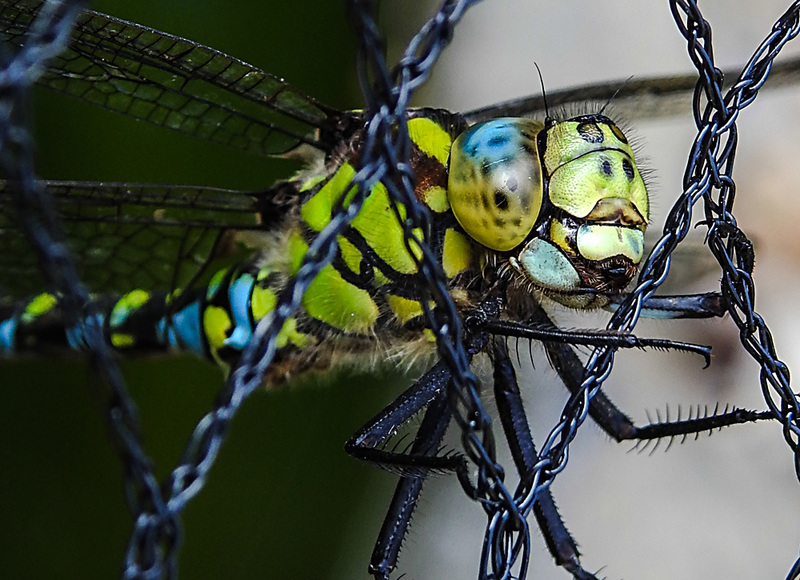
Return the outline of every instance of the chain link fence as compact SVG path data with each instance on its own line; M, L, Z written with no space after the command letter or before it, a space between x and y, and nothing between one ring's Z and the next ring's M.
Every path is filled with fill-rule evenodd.
M543 447L537 467L512 489L506 485L503 466L497 462L492 420L486 411L463 342L465 332L436 257L412 231L430 231L430 215L415 203L405 112L412 94L424 82L472 0L447 1L413 39L394 68L387 66L373 2L353 0L349 5L353 26L360 40L360 78L366 94L369 121L355 182L360 192L347 207L341 207L312 245L296 277L285 288L273 317L262 322L225 385L216 405L199 423L183 455L166 482L160 482L140 441L135 405L126 389L114 357L102 339L101 329L91 316L83 322L91 359L108 390L108 416L126 472L126 497L135 521L122 569L125 578L156 578L177 576L178 549L182 540L181 514L188 503L203 487L231 423L242 404L258 387L275 353L277 333L298 306L305 289L336 252L336 237L360 210L364 192L383 181L394 200L406 206L406 246L423 249L418 263L425 304L436 304L425 313L437 339L438 352L454 376L447 394L475 477L461 480L468 496L476 498L485 509L488 521L478 578L525 578L531 547L528 517L537 496L567 464L569 447L588 412L588 405L612 370L614 349L599 349L590 356L581 390L569 400ZM795 3L778 20L731 88L723 92L721 75L714 63L710 26L703 18L696 3L672 1L670 6L699 76L692 109L699 132L684 177L684 192L670 212L662 238L644 265L637 288L610 321L609 330L632 331L645 301L666 278L671 253L691 228L692 209L700 201L704 206L708 245L723 269L722 292L728 304L730 317L739 329L743 346L761 367L761 386L767 406L783 426L784 439L795 454L795 468L799 479L797 398L789 386L789 371L777 356L767 325L754 309L753 249L733 216L735 185L731 176L737 143L736 120L768 80L773 62L785 44L797 35L799 3ZM46 3L25 49L7 59L0 77L1 161L5 177L16 184L20 226L26 231L52 286L62 294L65 310L77 324L79 306L88 302L88 292L79 281L46 193L36 180L32 163L32 143L27 127L28 90L48 60L68 43L70 26L84 5L80 2ZM800 578L800 557L787 577Z

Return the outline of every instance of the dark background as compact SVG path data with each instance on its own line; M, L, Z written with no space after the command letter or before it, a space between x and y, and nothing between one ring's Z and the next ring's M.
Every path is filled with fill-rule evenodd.
M342 443L396 394L402 383L346 376L316 384L299 384L274 392L258 392L248 400L235 420L205 488L184 511L185 540L180 559L180 578L359 578L366 565L395 477L345 456ZM107 435L102 402L82 359L43 359L0 362L1 400L0 404L1 574L9 578L117 578L132 521L123 501L122 467ZM340 108L361 106L354 71L355 42L341 2L322 1L295 3L206 0L125 2L113 0L94 3L97 10L207 44L284 78L326 103ZM200 184L234 188L262 188L295 170L287 162L261 159L150 126L44 90L34 93L39 175L46 178ZM124 363L129 389L139 408L146 446L162 479L176 462L195 424L211 407L224 376L207 362L185 358L176 360L148 360Z

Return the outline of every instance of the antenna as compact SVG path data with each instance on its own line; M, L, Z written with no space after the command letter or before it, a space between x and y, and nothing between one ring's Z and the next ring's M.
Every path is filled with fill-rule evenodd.
M538 63L534 62L534 65L537 71L539 77L545 114L545 126L548 127L554 123L554 119L550 117L545 86L543 80L543 76Z
M616 97L624 87L632 81L634 75L631 75L624 81L608 99L600 110L598 114L603 115L606 109L610 104Z

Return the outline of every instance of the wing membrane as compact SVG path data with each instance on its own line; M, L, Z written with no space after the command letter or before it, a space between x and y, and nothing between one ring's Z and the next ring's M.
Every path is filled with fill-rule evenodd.
M205 187L52 181L43 183L49 190L61 217L66 236L85 282L96 292L125 292L135 288L176 288L190 283L211 260L220 255L219 246L228 231L259 228L258 192L244 192ZM41 292L45 286L27 241L17 227L9 186L4 183L0 185L0 272L0 296L19 297Z
M304 143L327 150L328 143L314 131L322 128L322 135L333 130L340 117L337 113L274 76L219 51L182 38L96 12L87 11L78 18L68 50L52 60L38 83L120 113L196 137L217 142L262 155L281 155ZM42 4L41 0L4 0L0 5L0 40L20 47L24 43L26 34Z
M602 107L609 103L615 114L627 121L635 121L669 117L691 110L691 100L697 81L697 75L655 77L631 80L622 79L547 93L547 105L551 110L561 107L568 108L572 105L580 105L583 110ZM545 103L541 94L508 101L465 113L466 120L471 124L502 116L534 117L545 118ZM768 87L775 88L796 84L800 79L800 56L775 64L770 74ZM739 77L740 71L730 70L723 73L728 87Z

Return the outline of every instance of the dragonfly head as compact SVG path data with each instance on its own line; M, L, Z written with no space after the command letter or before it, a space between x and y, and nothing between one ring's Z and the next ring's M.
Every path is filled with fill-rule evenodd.
M585 115L547 126L528 119L497 119L475 125L456 138L451 149L448 194L451 208L460 225L477 242L502 256L523 279L565 305L580 307L595 304L597 295L620 292L630 283L642 258L644 234L649 219L649 201L644 182L635 162L633 151L622 131L607 116Z

